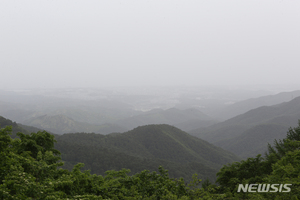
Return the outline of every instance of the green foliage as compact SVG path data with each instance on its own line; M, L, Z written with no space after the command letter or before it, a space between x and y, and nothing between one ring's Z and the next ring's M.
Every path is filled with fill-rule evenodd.
M248 158L246 161L242 160L241 162L237 162L227 165L223 166L223 168L217 173L218 179L217 177L217 182L223 187L221 188L226 188L226 190L234 191L239 183L241 183L245 180L247 180L246 184L247 183L254 183L261 182L263 178L267 174L271 171L268 167L268 163L264 162L263 159L260 154L253 158Z
M190 181L193 174L196 173L203 179L209 178L212 182L216 180L216 174L223 164L239 159L232 154L210 144L198 138L196 138L172 126L166 125L150 125L146 126L142 126L122 134L113 134L105 135L90 133L81 133L65 134L60 136L56 136L57 143L55 147L62 153L62 158L66 165L63 167L70 170L74 165L79 162L85 163L85 169L90 169L92 173L104 175L104 172L111 169L118 170L125 168L132 170L130 175L137 173L145 169L156 172L160 164L169 170L170 177L175 178L183 177L186 181Z
M1 116L0 117L0 127L5 127L7 126L11 127L11 137L14 138L16 137L16 133L21 132L27 134L29 134L29 132L25 129L17 124L17 123L5 118Z
M63 164L60 160L60 152L54 149L54 136L44 131L42 131L28 135L18 133L19 138L13 139L10 138L11 130L11 126L0 130L1 161L0 170L1 170L0 195L1 199L38 199L42 200L67 199L183 199L190 199L189 196L197 194L186 186L183 179L173 179L169 177L168 171L159 166L158 173L145 170L130 176L128 174L131 170L123 169L119 171L112 170L106 171L105 176L91 174L90 171L82 171L84 164L80 163L76 164L71 171L60 169Z
M299 126L295 128L290 128L285 139L274 141L274 146L269 145L268 147L269 151L264 158L259 155L254 158L248 158L247 160L226 165L217 173L217 182L220 184L221 192L229 193L233 196L240 198L255 199L294 199L300 196L300 120L299 122ZM259 193L255 194L241 193L237 193L237 188L238 184L246 184L257 183L276 184L292 184L291 188L291 192L283 193Z
M282 140L275 141L274 146L270 146L268 154L264 157L257 155L256 157L226 165L219 171L217 181L218 185L212 183L207 179L203 182L199 179L197 174L193 175L191 182L187 185L182 178L178 179L170 178L168 171L161 167L156 171L143 170L130 176L130 170L126 169L105 171L105 175L90 174L90 171L83 171L84 164L80 163L76 164L70 171L61 168L63 164L61 161L60 152L54 148L55 141L54 136L44 131L40 131L26 135L22 133L17 134L19 138L12 139L10 136L12 131L11 126L0 130L0 198L6 200L19 199L23 199L27 200L32 199L49 200L64 199L92 199L96 200L101 199L120 199L129 200L134 199L163 200L178 199L182 200L203 199L211 200L220 199L259 199L263 200L272 199L298 199L300 194L300 123L299 121L299 127L289 130L287 137ZM238 193L237 188L238 184L252 184L250 183L281 184L291 184L291 192L280 193L276 192L256 193Z

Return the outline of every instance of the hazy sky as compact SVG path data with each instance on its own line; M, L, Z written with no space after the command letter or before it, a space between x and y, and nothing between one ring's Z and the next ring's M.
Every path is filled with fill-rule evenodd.
M72 87L94 87L128 85L218 85L231 84L235 85L252 84L300 84L300 0L294 0L189 0L72 0L0 0L0 61L1 71L0 88L20 88L37 87L41 88Z

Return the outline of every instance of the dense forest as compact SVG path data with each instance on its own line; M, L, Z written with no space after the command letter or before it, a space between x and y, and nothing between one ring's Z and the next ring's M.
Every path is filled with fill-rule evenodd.
M138 127L132 130L121 134L117 133L106 135L87 133L83 133L65 134L60 136L56 136L57 143L55 147L62 152L62 159L67 165L67 169L71 169L70 167L79 162L85 162L86 169L90 169L92 173L102 174L107 170L112 169L119 170L123 168L129 168L134 174L144 169L155 170L159 167L159 163L168 168L171 177L176 178L182 177L189 180L194 173L197 173L201 178L208 179L215 181L216 178L215 173L225 164L239 160L239 158L231 153L227 152L220 148L214 146L198 138L192 136L175 127L163 124L165 125L150 125Z
M138 172L131 174L129 169L113 170L108 170L102 175L97 175L88 170L83 170L84 164L80 163L76 164L70 170L61 168L64 164L61 159L61 152L55 148L55 136L45 131L37 131L36 133L26 134L18 132L16 137L12 137L12 129L16 129L17 125L13 123L0 130L0 143L1 161L0 166L1 170L0 195L3 199L297 199L300 195L300 122L298 127L289 129L285 138L281 140L275 140L273 145L268 145L268 151L265 156L259 155L240 161L233 162L222 167L217 174L217 178L215 183L207 179L203 180L199 179L198 175L194 174L189 182L181 178L173 178L169 176L168 168L164 166L159 166L155 172L146 168ZM260 193L254 192L238 192L238 188L239 184L275 184L290 184L290 192L278 192L281 191ZM1 119L1 127L5 119ZM134 134L135 130L126 134ZM116 150L117 154L121 153Z
M231 153L214 146L203 140L192 136L175 127L164 124L165 125L150 125L138 127L130 131L123 133L114 133L106 135L91 133L78 133L59 135L54 134L57 141L54 147L60 151L64 164L63 168L71 170L75 164L81 162L85 163L84 170L91 170L91 172L100 175L104 175L106 170L119 170L126 168L131 170L130 175L137 173L145 169L158 172L158 167L162 165L169 170L170 177L175 178L183 177L186 181L190 181L193 174L197 173L200 178L212 181L216 181L216 172L224 165L240 159ZM16 137L16 133L19 131L26 134L39 131L39 129L14 123L10 120L3 118L0 123L3 127L7 125L13 125L13 131L12 138Z

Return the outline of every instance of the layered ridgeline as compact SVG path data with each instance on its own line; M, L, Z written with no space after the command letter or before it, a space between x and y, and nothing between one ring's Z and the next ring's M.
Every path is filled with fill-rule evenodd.
M187 131L202 127L206 127L213 124L218 123L208 116L196 109L190 109L182 110L174 108L165 110L161 109L156 109L139 114L138 115L114 121L112 123L96 124L89 124L91 123L77 121L70 117L66 115L61 114L55 115L41 115L24 120L23 123L27 125L36 127L58 134L70 133L75 132L92 132L96 133L107 134L115 132L124 132L132 129L136 127L145 125L150 124L168 124L173 125L183 130Z
M111 134L107 135L82 133L66 134L56 137L57 142L56 147L62 154L62 159L66 162L66 167L70 167L76 163L81 162L85 163L87 169L91 169L93 173L101 174L109 169L119 170L123 168L128 168L134 173L146 169L153 170L157 170L158 166L161 165L170 171L170 177L185 177L187 180L191 178L192 174L196 173L202 178L208 178L211 180L215 180L215 173L219 170L222 165L238 160L236 156L220 148L214 146L198 138L192 136L175 127L168 125L147 125L138 127L128 132Z
M245 113L253 109L255 109L264 106L271 106L285 102L291 101L293 99L299 96L300 96L300 90L296 90L296 91L287 92L283 92L273 95L264 96L245 100L237 102L233 104L228 105L223 108L208 110L207 111L206 113L210 116L223 121Z
M184 131L190 131L201 127L205 127L217 123L216 119L227 119L261 106L268 106L290 100L295 97L300 95L300 91L286 92L273 95L250 99L230 105L224 105L220 103L214 106L209 106L200 101L192 101L184 107L190 109L181 109L173 108L165 110L161 109L155 109L145 112L139 111L132 105L112 99L80 100L75 98L61 98L39 95L26 95L26 93L8 92L0 91L0 114L5 117L29 126L34 126L58 134L74 132L92 132L104 134L108 134L114 132L125 132L139 126L150 124L167 124L175 126ZM57 94L67 95L69 91L65 91ZM67 96L72 97L72 92ZM143 102L143 99L138 100ZM124 99L119 97L117 99ZM193 108L195 105L197 109Z
M223 166L217 174L217 181L218 185L212 184L207 180L202 182L202 188L197 187L201 181L195 175L189 184L186 184L183 179L170 179L168 173L163 167L159 167L158 173L145 170L128 177L129 170L123 169L119 171L112 170L106 171L104 176L92 174L88 171L81 172L82 163L76 164L71 171L58 168L64 164L61 161L60 152L54 148L54 136L44 131L26 135L18 132L18 139L10 139L11 127L0 129L0 151L1 155L0 176L0 192L2 199L96 199L178 199L182 200L203 199L286 199L297 200L300 194L299 182L300 164L300 123L298 127L289 130L285 138L281 141L277 141L275 146L269 146L268 152L264 157L258 156ZM1 118L1 121L15 127L16 124ZM123 155L117 154L116 160L122 160ZM254 187L250 187L252 183Z
M28 125L31 126L37 127L41 129L49 131L53 133L60 134L76 132L93 132L97 133L106 134L114 132L123 132L128 130L124 128L115 124L106 123L101 125L90 124L85 122L80 122L73 119L64 115L59 114L61 115L44 115L36 117L33 117L24 121L23 123Z
M40 116L47 115L51 116L64 115L78 122L85 122L91 124L103 124L135 115L141 113L141 111L137 111L129 104L120 102L117 98L110 98L109 94L103 96L99 94L98 98L92 98L95 94L87 89L86 91L89 95L85 94L85 90L77 89L64 89L46 90L5 91L0 90L0 111L1 115L14 121L24 124L24 121Z
M140 111L144 108L148 109L160 107L162 104L152 102L160 101L160 96L138 95L131 95L99 90L94 90L67 89L61 90L22 91L18 92L10 91L0 91L0 114L5 117L18 122L30 126L34 126L58 134L74 132L92 132L104 134L108 134L114 132L125 132L139 126L150 124L168 124L173 125L185 131L207 126L217 122L196 109L189 109L183 110L174 108L165 110L161 109L155 109L145 112ZM169 106L161 106L164 108L169 108Z
M197 128L204 127L217 123L217 121L195 108L185 109L183 110L175 108L171 108L166 110L160 109L154 109L135 116L116 121L115 123L121 127L125 127L130 130L136 127L151 124L167 124L175 126L180 129L186 131L192 130Z
M254 109L218 124L209 127L204 129L197 129L190 132L191 134L208 141L215 145L230 151L243 158L254 156L258 154L263 154L267 149L267 143L273 143L274 139L281 139L286 136L286 131L290 127L296 126L300 117L300 96L290 101L272 106L265 106Z

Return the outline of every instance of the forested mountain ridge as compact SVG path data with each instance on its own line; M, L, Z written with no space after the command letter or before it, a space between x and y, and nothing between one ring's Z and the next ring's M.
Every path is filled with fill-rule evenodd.
M22 132L26 134L27 134L31 133L27 130L18 125L17 123L12 121L12 120L7 119L1 116L0 117L0 128L3 128L7 126L11 126L12 128L12 135L13 137L16 136L17 131L18 132Z
M70 134L65 134L58 137L58 140L71 141L75 143L83 145L98 146L109 148L134 156L152 158L164 159L169 161L182 163L191 162L200 162L204 164L208 164L217 168L224 164L239 159L232 154L212 145L207 142L188 134L173 126L163 124L161 125L151 125L141 126L124 133L105 135L80 133Z
M100 147L102 146L86 145L82 145L70 142L57 138L57 142L54 147L61 151L62 155L62 159L64 163L63 169L72 169L75 164L79 163L83 163L86 165L82 168L85 170L91 170L91 173L94 174L104 175L106 171L111 170L115 170L130 169L130 174L134 174L144 170L156 171L160 165L169 170L170 177L175 178L183 177L187 181L191 180L191 176L196 172L201 178L206 179L206 178L212 181L216 180L216 176L217 169L215 169L198 162L183 163L171 162L171 161L154 158L141 157L129 155L120 151L116 151L115 149Z
M141 169L142 166L153 170L157 169L159 163L168 166L171 175L175 177L183 173L186 178L194 173L198 173L202 177L208 177L213 181L215 178L212 172L216 172L224 164L239 160L239 158L232 154L210 144L198 138L192 136L175 127L168 125L147 125L138 127L128 132L105 135L90 133L73 133L56 136L57 143L56 146L62 153L62 158L70 166L80 161L79 157L83 160L87 167L95 172L108 170L110 168L117 169L128 168L135 172ZM99 161L104 159L106 162ZM118 160L117 158L123 158Z
M167 125L148 125L142 126L122 134L117 133L106 135L91 133L79 133L59 135L55 135L56 143L54 147L61 151L63 160L65 164L63 168L70 169L76 164L80 162L86 163L84 169L89 169L92 173L101 174L108 170L120 170L124 168L130 169L132 174L139 172L146 169L153 171L157 171L158 167L161 165L169 170L170 176L176 178L182 177L189 181L195 172L203 179L209 178L212 181L216 179L215 175L217 171L222 165L239 159L236 156L197 138L189 135L175 127ZM39 131L39 129L18 124L2 117L0 121L1 123L1 128L10 125L18 132L23 132L28 135L30 131Z
M266 145L272 142L275 138L280 139L285 136L284 130L297 125L298 119L300 119L300 97L296 97L291 101L272 106L265 106L254 109L225 121L209 127L205 129L199 129L191 131L191 134L201 138L232 152L239 156L246 158L246 157L253 156L259 153L263 154L266 149ZM240 145L242 144L253 144L251 145Z
M161 125L149 125L138 127L129 132L123 133L122 138L127 138L125 137L131 138L140 144L144 146L151 154L155 156L163 159L167 159L178 162L187 162L196 161L204 163L208 161L212 163L218 164L222 164L228 162L228 160L236 160L237 157L214 146L205 141L198 138L194 137L183 131L173 126L163 124ZM176 158L170 158L169 155L173 152L172 154L176 154ZM165 153L167 154L162 154L161 152Z
M297 200L300 194L299 180L300 166L300 122L297 128L290 128L284 140L275 140L275 146L269 145L267 154L263 157L259 154L255 157L225 165L220 170L217 174L217 185L207 180L203 181L195 174L189 184L185 183L183 179L173 179L169 177L167 170L160 166L156 173L146 170L130 175L130 170L124 169L117 171L111 169L105 172L105 176L92 174L88 171L81 171L84 164L78 163L69 170L60 169L64 164L61 160L61 152L54 148L54 136L42 130L28 135L18 132L18 138L13 139L10 137L11 131L11 126L0 130L0 151L1 157L0 164L0 194L3 199L43 199L47 200L66 199L135 199L167 199L182 200L205 199L255 199L268 200L286 199ZM190 164L188 169L179 165L178 172L184 172L188 170L199 169L199 165ZM122 162L122 157L127 155L117 153L113 161ZM87 152L77 150L78 154L74 157L90 156ZM107 152L98 155L97 163L107 163L105 159L98 162ZM139 164L148 166L149 160L145 159ZM240 183L247 187L240 192ZM166 165L164 161L158 160L160 164ZM73 148L65 147L72 152ZM201 182L203 187L197 187ZM205 174L212 172L208 169Z

